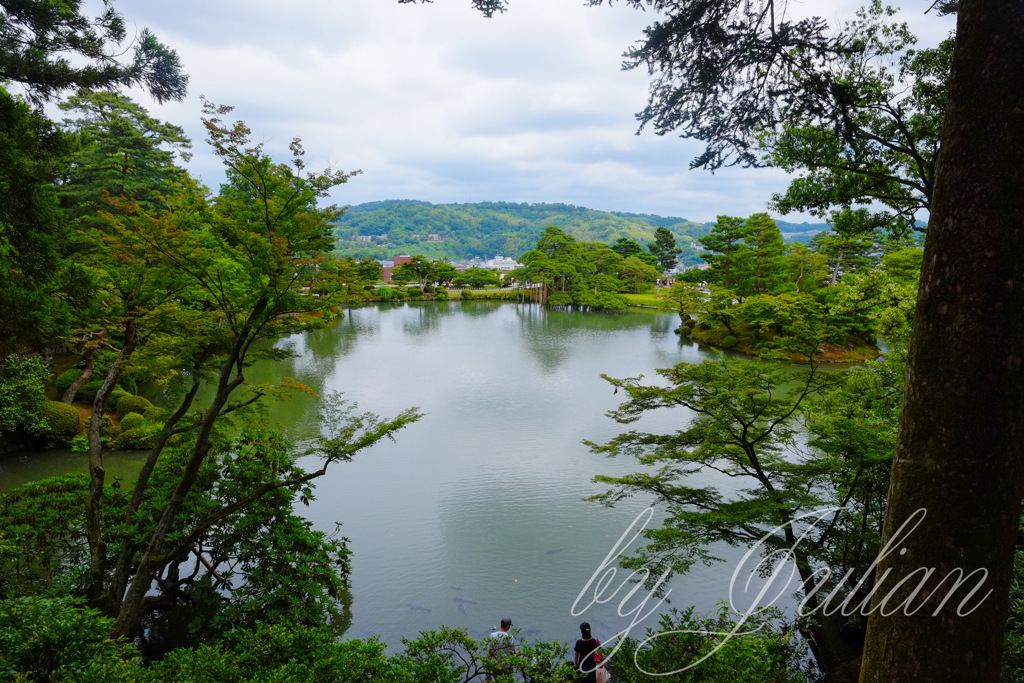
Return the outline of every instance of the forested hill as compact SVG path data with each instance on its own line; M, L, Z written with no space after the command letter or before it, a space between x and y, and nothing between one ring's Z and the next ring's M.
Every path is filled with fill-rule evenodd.
M683 218L601 211L565 204L522 204L498 202L435 205L427 202L408 200L390 200L352 206L340 220L335 231L339 254L386 259L400 253L422 254L433 259L444 257L455 260L499 254L516 257L532 248L545 227L551 225L561 228L578 240L610 243L619 237L631 238L644 245L654 239L655 228L663 226L672 231L684 252L679 256L690 263L698 263L697 251L689 245L708 233L709 227ZM354 241L359 235L373 237L372 242ZM443 241L429 241L429 235L437 235ZM386 240L378 239L386 233Z

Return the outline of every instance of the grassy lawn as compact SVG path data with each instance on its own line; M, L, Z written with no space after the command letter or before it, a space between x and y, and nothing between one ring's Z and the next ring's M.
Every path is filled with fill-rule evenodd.
M628 293L621 295L630 302L630 305L639 306L659 306L659 302L654 291L636 294Z

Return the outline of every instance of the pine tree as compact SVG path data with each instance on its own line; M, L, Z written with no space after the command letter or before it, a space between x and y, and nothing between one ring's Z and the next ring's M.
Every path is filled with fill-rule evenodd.
M747 228L742 218L720 215L710 234L698 240L710 253L701 256L711 267L711 279L728 288L736 287L749 256L750 251L744 240L747 234Z
M785 250L782 236L775 222L765 212L753 215L745 221L747 231L745 241L751 251L748 261L746 284L749 291L739 290L741 294L765 294L774 292L785 280Z

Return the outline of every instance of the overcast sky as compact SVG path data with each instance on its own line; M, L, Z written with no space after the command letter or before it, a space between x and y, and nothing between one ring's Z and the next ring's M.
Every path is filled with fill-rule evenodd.
M709 221L719 214L744 215L763 210L771 194L786 187L786 175L773 169L728 169L714 173L687 170L701 143L645 132L638 136L634 114L646 104L648 77L644 71L621 71L622 52L639 37L653 15L621 5L587 8L582 0L512 0L510 12L486 20L465 0L440 0L428 5L399 5L396 0L245 0L117 1L130 27L149 28L178 53L191 80L187 101L159 106L142 93L133 93L155 116L184 127L196 144L190 170L215 189L224 176L202 141L199 95L231 106L276 157L285 160L291 137L302 137L310 166L364 171L334 192L334 200L344 205L387 199L417 199L437 203L489 201L562 202L604 210L652 213ZM934 44L953 24L923 13L928 3L918 0L905 15L926 44ZM810 1L792 5L793 12L845 19L862 3L846 0Z

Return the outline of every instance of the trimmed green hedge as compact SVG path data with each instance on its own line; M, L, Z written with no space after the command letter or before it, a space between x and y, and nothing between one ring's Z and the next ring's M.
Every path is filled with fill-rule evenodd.
M62 397L70 387L84 372L84 370L76 368L74 368L63 373L57 378L55 383L58 396Z
M122 417L132 412L138 413L141 415L145 412L146 408L152 407L151 401L139 396L127 395L120 398L117 402L115 413Z
M161 420L161 418L165 415L166 411L164 409L154 406L149 406L143 413L143 417L148 421L156 422Z
M51 438L62 441L68 441L77 435L81 427L81 417L78 409L70 405L55 401L43 401L40 410L40 416L45 426L45 435Z
M135 412L129 412L122 417L120 422L121 432L128 432L140 426L145 420L144 416Z
M88 403L92 403L95 399L97 394L101 388L103 383L103 378L91 378L81 387L76 396L76 400Z
M122 430L118 437L117 442L118 447L124 449L132 449L139 450L152 448L155 442L157 436L164 426L158 423L144 423L139 426L130 430Z

